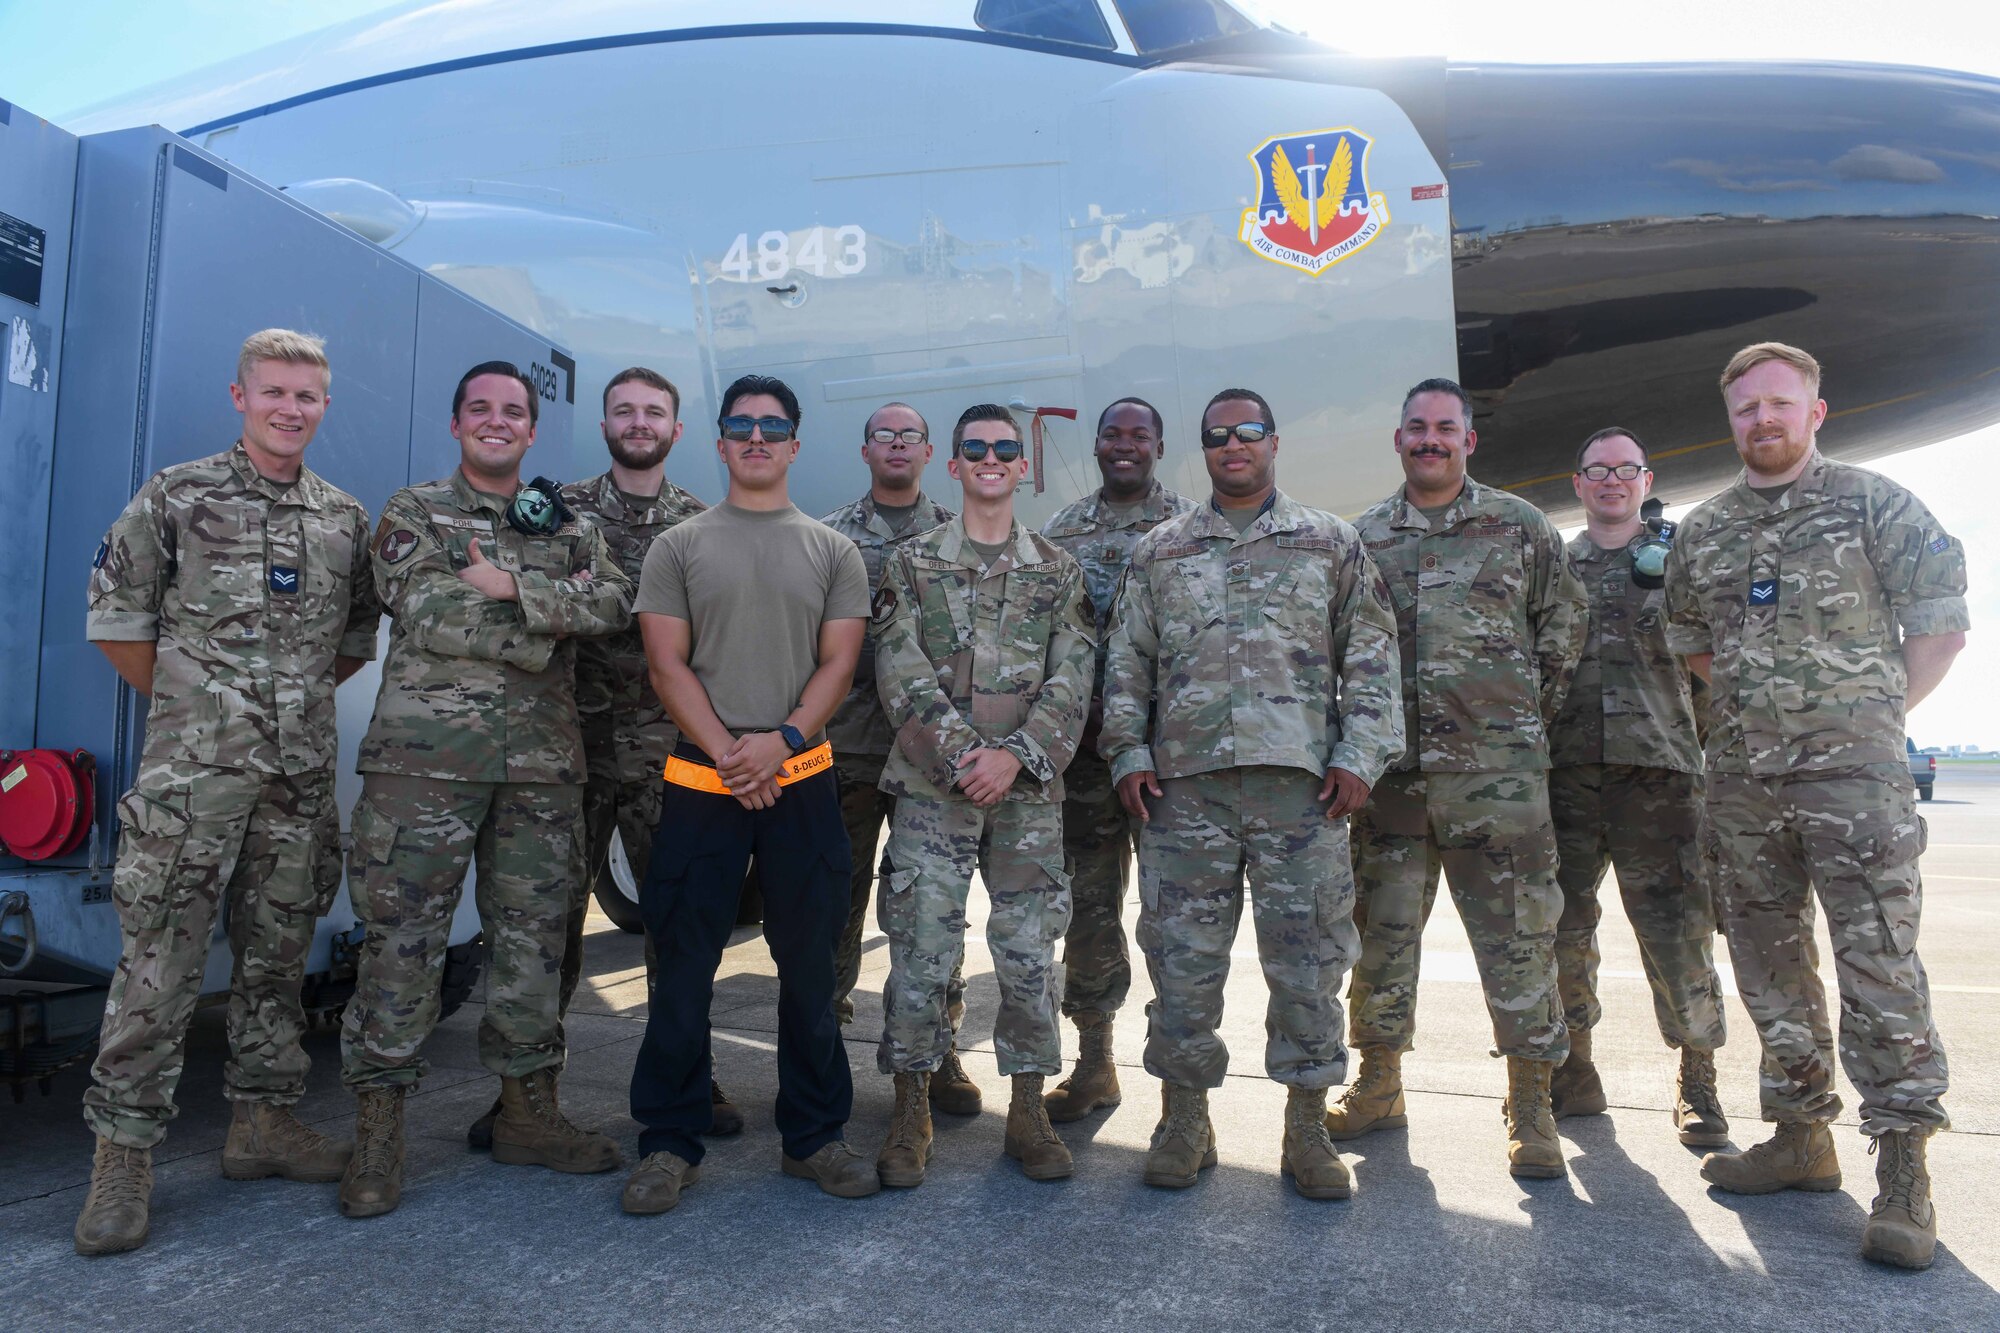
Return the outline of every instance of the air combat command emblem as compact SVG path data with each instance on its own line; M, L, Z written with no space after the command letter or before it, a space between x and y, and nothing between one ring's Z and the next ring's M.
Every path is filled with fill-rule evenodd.
M1369 193L1365 159L1373 140L1351 127L1272 137L1249 155L1259 177L1257 203L1242 214L1240 239L1263 257L1317 276L1370 243L1391 220L1383 193Z

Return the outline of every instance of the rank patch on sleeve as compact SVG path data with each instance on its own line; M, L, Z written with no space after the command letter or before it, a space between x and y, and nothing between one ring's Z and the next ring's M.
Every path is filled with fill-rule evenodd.
M1776 579L1754 580L1750 587L1749 600L1751 605L1774 605L1776 594Z
M101 569L108 557L109 549L109 542L107 538L100 542L93 559L93 568Z
M871 602L871 623L878 625L884 624L893 616L898 604L898 598L893 589L885 585L878 589Z
M268 583L270 591L275 594L287 596L297 595L299 588L299 571L295 568L272 565L269 570Z
M384 536L378 546L378 555L385 563L396 564L407 558L414 550L418 543L417 535L406 529L397 529Z

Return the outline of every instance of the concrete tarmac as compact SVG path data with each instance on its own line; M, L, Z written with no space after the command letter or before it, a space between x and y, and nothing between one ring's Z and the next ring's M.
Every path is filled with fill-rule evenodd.
M742 930L724 960L713 1011L717 1073L750 1120L742 1137L713 1141L701 1178L674 1213L641 1220L618 1211L623 1171L587 1178L498 1165L464 1146L464 1129L497 1092L475 1055L478 997L441 1026L428 1051L435 1069L410 1104L411 1141L403 1207L367 1222L338 1216L334 1186L221 1179L223 1012L205 1009L194 1024L179 1118L158 1154L151 1241L138 1253L88 1260L73 1255L69 1233L87 1187L91 1139L77 1112L86 1072L59 1074L52 1096L0 1107L0 1326L8 1329L519 1328L1196 1328L1242 1326L1579 1330L2000 1328L2000 1222L1979 1203L2000 1191L2000 766L1945 765L1931 804L1922 947L1953 1072L1953 1130L1931 1141L1943 1241L1929 1273L1884 1271L1857 1255L1874 1176L1847 1086L1837 1139L1846 1183L1839 1193L1738 1198L1707 1189L1668 1122L1675 1060L1658 1040L1632 934L1607 886L1599 1062L1614 1107L1607 1116L1562 1121L1569 1178L1525 1183L1506 1174L1499 1101L1505 1086L1462 929L1444 894L1427 934L1419 1048L1406 1059L1411 1125L1348 1145L1359 1188L1349 1203L1301 1200L1277 1173L1284 1092L1262 1075L1263 986L1247 926L1238 940L1225 1032L1236 1060L1213 1104L1222 1161L1189 1191L1150 1190L1139 1178L1159 1094L1142 1067L1144 966L1116 1033L1125 1104L1062 1129L1078 1161L1070 1181L1031 1183L1000 1153L1007 1087L992 1064L990 1035L997 1001L975 896L966 1063L987 1096L983 1115L939 1119L938 1153L925 1186L844 1202L780 1174L773 1123L775 978L759 935ZM626 1114L627 1080L646 1012L640 942L595 917L562 1093L572 1117L618 1135L631 1162L637 1130ZM887 949L871 935L849 1050L857 1084L850 1142L872 1157L891 1116L890 1082L873 1071ZM1739 1147L1766 1137L1757 1117L1755 1036L1733 1000L1721 1085ZM353 1101L338 1083L336 1035L318 1030L304 1117L332 1135L353 1133Z

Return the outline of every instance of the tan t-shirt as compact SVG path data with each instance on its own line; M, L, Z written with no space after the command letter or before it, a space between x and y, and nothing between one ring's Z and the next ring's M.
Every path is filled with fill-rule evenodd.
M824 620L868 618L869 590L866 567L854 542L790 506L776 511L748 511L723 502L665 531L653 542L644 561L634 612L686 619L693 630L690 663L720 721L735 735L778 727L792 710L818 665L819 631Z

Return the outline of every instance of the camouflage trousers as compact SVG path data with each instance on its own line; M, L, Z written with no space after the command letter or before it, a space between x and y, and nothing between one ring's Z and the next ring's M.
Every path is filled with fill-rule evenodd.
M226 1027L231 1055L224 1069L226 1098L293 1105L302 1097L309 1061L302 1049L301 981L315 926L340 886L339 831L331 770L287 776L167 760L145 764L117 809L123 837L112 890L121 929L121 955L109 989L92 1083L84 1095L84 1118L95 1133L126 1147L154 1147L177 1112L173 1095L183 1068L186 1030L199 997L218 912L225 909L234 962Z
M364 930L354 997L347 1006L342 1030L343 1078L349 1085L414 1085L427 1071L420 1048L439 1020L444 954L469 863L477 862L476 897L487 958L487 1000L477 1036L480 1061L495 1074L517 1077L563 1062L560 1020L560 972L576 867L573 843L581 815L582 788L576 785L468 782L368 773L353 815L348 881L356 919Z
M852 1023L854 1015L853 993L858 981L870 899L878 871L877 852L897 799L877 788L885 760L880 756L835 756L841 817L850 842L849 910L836 952L835 1016L842 1026ZM961 961L952 971L947 987L947 1018L954 1035L963 1023L965 985Z
M1345 820L1328 820L1317 794L1322 780L1302 770L1261 765L1160 780L1163 796L1151 800L1150 821L1141 826L1138 850L1140 914L1136 933L1156 995L1147 1007L1146 1071L1171 1084L1218 1088L1227 1074L1229 1054L1219 1032L1225 990L1247 882L1260 962L1267 985L1265 1070L1278 1083L1322 1089L1346 1078L1339 985L1357 955Z
M1064 941L1062 1013L1071 1017L1093 1014L1109 1017L1121 1008L1130 990L1132 973L1122 916L1133 842L1130 820L1101 761L1083 755L1065 775L1066 798L1062 808L1065 862L1071 877L1073 905L1072 920Z
M885 857L877 920L889 941L890 973L884 992L884 1030L876 1060L882 1073L936 1070L953 1036L947 1001L948 978L962 965L970 880L977 870L989 893L988 941L1001 997L994 1038L999 1073L1057 1073L1061 1071L1054 952L1071 916L1070 889L1062 864L1060 808L1009 800L985 809L964 800L897 798Z
M1723 994L1713 955L1715 923L1700 844L1701 776L1662 768L1592 764L1559 767L1549 775L1550 800L1559 856L1558 882L1564 898L1556 936L1559 993L1570 1030L1595 1028L1602 1016L1596 985L1601 958L1596 935L1602 912L1598 895L1607 865L1614 865L1621 899L1638 942L1659 1029L1669 1047L1713 1051L1725 1041Z
M605 881L609 893L621 892L608 882L612 835L617 835L636 884L643 879L650 864L652 842L663 804L665 783L658 771L639 779L620 779L609 729L610 714L592 714L583 718L588 776L582 795L583 842L580 850L583 857L572 887L560 983L560 1012L566 1016L582 972L584 931L594 888ZM656 949L649 933L643 941L649 992L656 969Z
M1555 878L1556 854L1545 772L1428 773L1409 771L1384 775L1355 821L1353 852L1362 953L1349 988L1353 1044L1410 1049L1414 1035L1422 935L1434 903L1441 869L1448 882L1475 957L1499 1054L1559 1063L1568 1056L1568 1037L1558 996L1554 939L1563 901Z
M1717 902L1743 1002L1762 1041L1761 1100L1766 1121L1829 1121L1842 1109L1833 1084L1833 1042L1814 932L1814 889L1827 915L1840 998L1840 1059L1861 1098L1862 1131L1870 1136L1907 1128L1941 1128L1949 1122L1941 1103L1948 1084L1947 1060L1931 1012L1927 975L1916 951L1922 896L1918 859L1926 844L1927 828L1915 811L1913 784L1901 765L1769 779L1725 772L1708 775L1707 815L1718 868Z

